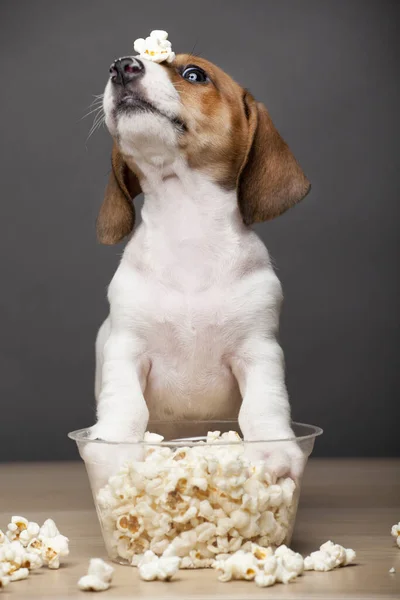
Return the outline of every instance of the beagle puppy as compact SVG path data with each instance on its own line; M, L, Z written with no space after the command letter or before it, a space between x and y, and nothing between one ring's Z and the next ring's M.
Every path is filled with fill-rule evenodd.
M276 338L282 294L280 282L275 274L266 248L250 225L277 217L302 199L310 189L309 181L273 124L265 107L216 65L192 55L180 54L170 63L160 64L128 56L113 62L103 100L106 125L114 141L111 172L97 223L98 239L105 244L115 244L128 237L123 256L108 290L110 314L99 330L96 345L96 376L97 422L90 431L91 438L122 442L142 439L149 419L174 420L220 420L237 417L245 440L293 438L282 350ZM265 460L276 474L298 476L302 467L302 453L293 441L274 445ZM143 192L145 197L140 226L135 229L134 197Z

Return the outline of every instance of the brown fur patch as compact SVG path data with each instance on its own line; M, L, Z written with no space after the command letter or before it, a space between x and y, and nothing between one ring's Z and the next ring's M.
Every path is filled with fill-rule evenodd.
M309 192L310 185L301 168L273 124L267 110L227 74L207 60L189 55L178 55L172 65L167 66L172 82L177 87L183 107L182 116L188 127L188 131L182 138L182 147L190 167L203 171L219 184L228 189L237 188L239 205L245 222L249 224L274 218L282 213L299 201ZM210 83L194 84L182 78L181 72L188 64L198 66L208 74Z
M274 126L267 110L262 104L255 101L251 94L247 93L245 99L249 114L249 148L238 181L238 199L245 224L269 220L281 214L305 197L311 187L309 182L288 146Z
M243 90L232 78L219 68L204 59L183 54L178 55L171 66L167 66L172 82L176 85L182 104L182 118L187 125L188 130L182 138L181 146L190 167L201 170L210 176L215 181L226 188L235 188L237 176L240 169L247 144L248 125L242 102ZM189 63L198 66L208 74L211 82L203 84L194 84L182 78L181 72Z
M97 221L97 235L100 242L107 245L116 244L129 234L133 229L135 221L135 211L132 201L134 197L141 193L139 181L135 174L129 169L120 153L116 144L114 144L112 154L112 166L102 205L100 209Z

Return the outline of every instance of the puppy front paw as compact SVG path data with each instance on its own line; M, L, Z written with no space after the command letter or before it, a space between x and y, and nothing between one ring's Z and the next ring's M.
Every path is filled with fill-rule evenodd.
M246 451L250 458L255 461L262 460L265 464L268 471L274 478L285 477L290 477L297 482L301 477L306 463L307 457L299 446L296 441L288 439L295 436L289 427L281 430L262 429L252 430L245 437L245 441L259 440L247 445ZM271 439L277 441L261 441Z
M264 461L267 469L271 474L277 478L282 477L290 477L297 482L301 477L305 466L306 460L302 451L296 442L292 441L283 441L266 444L261 457Z
M88 437L88 441L79 449L86 466L92 486L96 491L106 484L109 478L118 473L122 466L127 463L137 461L142 461L144 452L140 443L141 439L133 434L132 428L127 428L122 424L100 421L89 429Z
M103 420L96 423L96 424L89 428L88 439L93 440L100 440L106 442L122 443L125 442L136 442L140 441L139 436L134 436L131 427L121 421L112 422L111 420Z

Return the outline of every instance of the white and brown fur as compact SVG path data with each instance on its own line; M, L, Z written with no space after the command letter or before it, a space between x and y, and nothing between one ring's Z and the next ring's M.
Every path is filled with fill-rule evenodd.
M280 282L273 270L267 249L249 225L276 217L302 199L309 191L309 183L288 147L275 128L265 107L215 65L201 58L181 54L170 64L157 64L144 60L145 74L122 91L109 80L104 93L105 122L113 138L112 169L97 224L99 241L111 245L129 236L122 258L109 287L110 314L99 331L96 346L97 367L96 372L97 423L92 428L92 437L112 441L140 440L150 419L181 420L219 420L237 416L245 439L291 438L290 411L285 381L283 352L276 338L282 294ZM280 444L266 459L277 474L290 473L296 477L301 469L301 454L295 443ZM182 71L188 64L200 66L208 75L209 81L199 85L182 78ZM125 111L120 93L145 100L150 110L135 110L134 102ZM133 198L142 191L145 197L140 226L136 228Z

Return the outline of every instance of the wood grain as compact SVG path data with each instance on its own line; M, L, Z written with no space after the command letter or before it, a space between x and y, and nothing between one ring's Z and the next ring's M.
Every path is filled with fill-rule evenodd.
M181 571L177 580L167 583L139 581L136 569L117 565L112 589L102 593L101 598L169 599L196 600L204 599L249 600L256 598L294 598L306 600L321 598L331 600L337 598L361 599L400 598L400 550L396 547L390 534L391 525L400 520L400 460L328 460L310 460L304 479L301 501L292 547L304 554L316 549L322 543L329 539L356 550L358 558L357 565L326 573L307 573L295 582L286 586L279 584L271 588L261 589L250 582L219 583L213 570ZM2 594L2 600L20 600L28 598L87 598L88 594L77 590L76 581L85 572L89 558L95 556L106 557L86 475L83 463L17 463L0 465L0 527L4 528L12 514L19 514L39 522L52 516L63 533L69 536L71 553L62 569L55 571L42 569L32 574L28 580L11 584ZM391 575L388 571L393 565L398 573Z

